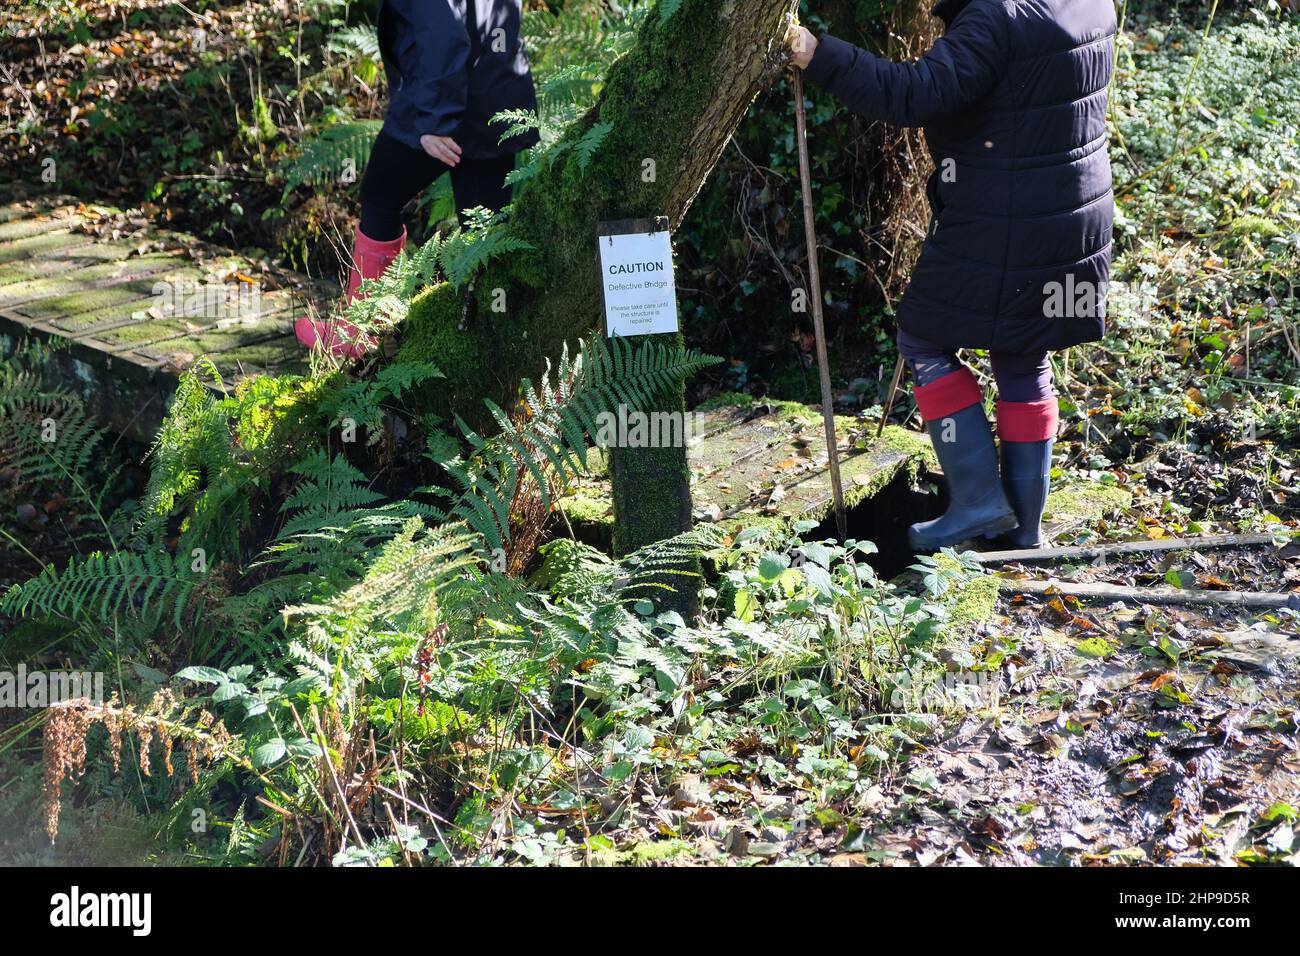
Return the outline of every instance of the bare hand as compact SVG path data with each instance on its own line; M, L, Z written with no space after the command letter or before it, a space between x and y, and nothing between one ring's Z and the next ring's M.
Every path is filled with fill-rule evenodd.
M806 69L811 62L816 52L819 42L816 36L805 27L795 24L791 28L787 34L786 41L791 54L791 64L798 69Z
M454 140L448 137L429 135L423 135L420 139L421 145L427 154L433 158L441 161L449 167L455 167L460 163L462 149Z

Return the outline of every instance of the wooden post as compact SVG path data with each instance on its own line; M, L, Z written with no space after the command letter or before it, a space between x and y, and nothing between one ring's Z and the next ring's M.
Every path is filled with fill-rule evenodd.
M622 447L617 444L610 448L610 472L615 523L614 530L614 550L619 557L692 529L692 505L689 463L686 442L689 435L686 425L685 382L677 381L645 408L637 410L648 415L667 413L680 423L681 442L658 446ZM676 610L688 619L698 611L698 562L692 562L690 566L677 569L687 573L667 576L661 581L672 589L652 588L645 594L663 608ZM667 233L670 228L667 217L597 223L598 241L611 236L644 233ZM681 332L625 337L634 349L661 343L683 347ZM609 316L605 314L603 332L609 335Z

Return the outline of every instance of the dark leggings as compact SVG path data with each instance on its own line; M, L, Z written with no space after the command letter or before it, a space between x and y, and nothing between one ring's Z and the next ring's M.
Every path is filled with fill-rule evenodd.
M447 165L420 150L413 150L382 131L372 149L361 185L362 206L360 228L365 237L381 242L396 239L403 233L402 209L450 169ZM510 202L512 189L504 184L504 178L515 168L515 155L509 154L503 157L487 159L463 159L459 165L449 170L459 218L464 222L464 210L482 206L497 212Z
M1055 394L1053 376L1047 352L1016 354L992 351L990 355L991 365L997 384L1000 399L1005 402L1023 403L1038 402L1051 398ZM963 367L955 352L936 345L900 330L897 339L899 350L907 363L916 386L925 386Z

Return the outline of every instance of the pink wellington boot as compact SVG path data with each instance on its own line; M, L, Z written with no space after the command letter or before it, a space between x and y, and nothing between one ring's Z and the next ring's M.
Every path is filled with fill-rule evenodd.
M359 358L376 345L374 337L364 335L352 324L342 320L325 321L302 317L295 322L295 335L305 347L327 349L334 357ZM362 297L360 287L363 280L379 279L405 246L407 235L405 228L397 239L386 241L376 241L364 235L358 227L355 234L352 260L345 303L349 305Z

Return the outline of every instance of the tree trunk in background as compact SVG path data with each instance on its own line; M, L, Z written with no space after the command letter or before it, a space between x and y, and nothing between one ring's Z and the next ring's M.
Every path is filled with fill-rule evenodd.
M459 293L445 285L424 292L413 302L404 326L399 360L430 360L447 374L428 395L429 409L444 415L458 413L473 423L484 423L483 398L511 407L521 378L538 376L563 347L598 330L603 308L597 260L596 225L599 221L666 217L676 230L755 96L781 72L785 62L783 39L797 0L684 0L666 20L658 10L650 15L631 50L614 64L595 108L565 136L574 142L598 123L610 126L598 148L586 161L573 149L539 170L517 197L509 234L533 245L533 249L492 260L475 282L475 306L467 319ZM686 448L622 450L615 455L616 548L621 554L687 530L692 522ZM655 410L685 413L681 386L660 399Z
M861 125L866 139L858 160L867 168L874 187L868 202L873 242L866 248L880 288L891 302L905 291L931 215L924 185L933 168L921 129L906 129L845 114L845 121ZM829 33L894 61L913 61L928 51L942 30L942 22L930 14L935 0L817 0L813 13Z

